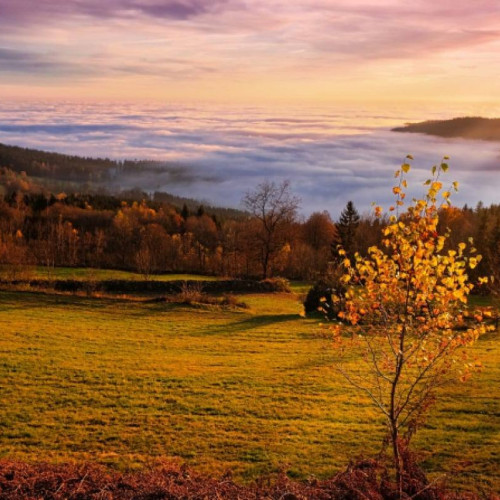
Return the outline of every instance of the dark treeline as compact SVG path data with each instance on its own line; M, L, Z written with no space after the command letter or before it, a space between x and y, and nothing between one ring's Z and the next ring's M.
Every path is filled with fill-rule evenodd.
M147 160L115 160L107 158L99 158L83 157L43 151L15 146L0 144L0 165L16 174L27 175L45 187L50 189L59 188L64 190L73 189L91 191L99 190L106 191L111 187L121 186L125 180L129 184L140 178L160 176L173 182L191 180L190 171L187 166L171 162Z
M0 165L8 168L17 173L25 172L28 176L62 181L91 182L110 180L117 169L122 169L126 166L123 162L119 162L108 159L94 158L85 158L18 147L0 144Z
M53 266L70 266L123 269L137 271L145 276L166 272L202 273L232 277L260 277L282 276L293 279L314 279L323 275L336 264L336 247L341 243L351 256L356 252L365 253L369 246L379 244L383 220L359 215L351 201L334 221L328 212L316 212L304 221L297 216L298 201L292 196L286 183L280 186L265 182L244 198L247 214L238 211L217 213L200 205L194 210L186 205L177 207L159 197L142 200L123 199L115 196L102 194L50 194L30 189L29 177L15 176L16 183L4 183L0 203L0 262L13 279L33 265ZM467 207L442 209L441 218L442 230L452 229L451 244L456 245L472 236L483 259L477 269L478 274L493 275L499 280L500 258L500 205L485 207L479 204L473 209Z
M443 137L459 137L468 139L497 141L500 140L500 119L476 117L460 117L447 120L433 120L416 123L408 124L402 127L397 127L391 130L398 132L404 132L423 133Z
M60 179L53 181L46 176L41 178L30 175L18 165L16 171L9 167L4 167L0 162L0 196L11 196L14 192L34 194L42 194L41 203L46 204L45 200L53 198L49 193L70 192L78 192L79 201L80 205L86 196L95 203L120 205L120 201L133 201L148 199L150 203L163 204L169 204L179 209L185 206L192 211L196 211L200 204L199 200L178 196L169 193L158 191L150 194L138 188L123 190L110 190L104 187L97 187L81 181L71 182L66 182ZM243 212L237 209L229 208L208 206L207 208L212 213L220 217L237 219L246 216ZM67 169L71 168L73 158L84 161L88 160L77 157L63 157L68 159ZM28 149L18 148L29 153L37 151ZM123 162L137 165L141 162ZM8 145L7 149L11 151L14 147ZM100 160L88 159L92 163ZM64 155L53 154L58 158ZM105 164L109 160L102 160ZM100 204L97 208L102 208ZM49 155L52 153L43 153ZM0 151L2 146L0 143Z
M0 144L0 165L8 168L17 173L25 172L28 176L61 181L98 183L102 181L109 181L119 176L128 174L137 175L145 173L156 172L160 169L168 169L180 176L182 172L182 166L172 163L144 160L124 160L120 161L107 158L99 158L83 157L43 151L15 146Z

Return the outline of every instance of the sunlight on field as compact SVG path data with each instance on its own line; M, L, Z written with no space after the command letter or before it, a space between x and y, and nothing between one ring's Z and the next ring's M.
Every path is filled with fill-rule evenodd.
M97 280L145 280L144 276L140 274L127 271L108 269L77 268L63 267L49 268L38 266L33 271L33 278L40 279L65 279L86 280L90 279ZM201 280L208 281L220 279L219 277L207 276L188 274L173 274L162 274L149 276L148 279L162 281L187 280Z
M301 307L295 294L251 295L241 297L251 308L243 311L89 298L0 291L0 397L0 456L32 461L93 460L122 468L140 467L162 457L189 463L202 472L218 473L231 468L239 479L248 479L284 468L293 476L330 475L346 465L350 458L379 451L382 437L381 419L367 401L349 388L331 366L332 350L319 333L318 321L300 318ZM500 487L499 434L500 399L498 391L500 349L497 332L478 342L475 349L485 368L470 383L451 386L414 443L423 450L426 467L433 475L459 469L458 487L473 479L477 487Z

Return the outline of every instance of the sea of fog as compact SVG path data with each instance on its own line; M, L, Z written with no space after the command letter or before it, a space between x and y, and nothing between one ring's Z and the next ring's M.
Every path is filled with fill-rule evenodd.
M0 142L68 154L126 159L152 159L180 163L187 174L173 180L168 175L138 176L123 183L122 188L139 187L147 191L161 190L218 205L238 207L244 193L266 179L278 181L290 179L293 191L302 198L302 213L306 215L316 210L328 210L335 219L349 199L362 211L368 211L372 201L388 206L394 173L408 152L415 157L409 181L416 189L413 194L422 193L421 183L427 178L429 169L445 155L451 156L448 179L460 181L461 189L454 199L456 205L500 202L500 143L439 138L417 134L391 132L391 128L408 122L468 115L500 116L500 108L473 106L364 107L344 106L310 107L221 107L202 105L147 104L2 101L0 105Z

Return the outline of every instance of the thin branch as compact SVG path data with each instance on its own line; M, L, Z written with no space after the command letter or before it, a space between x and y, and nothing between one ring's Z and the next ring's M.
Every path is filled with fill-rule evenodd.
M368 394L368 395L376 405L382 412L389 419L389 414L385 408L384 404L376 398L373 394L369 389L354 381L340 365L335 366L338 372L354 387Z

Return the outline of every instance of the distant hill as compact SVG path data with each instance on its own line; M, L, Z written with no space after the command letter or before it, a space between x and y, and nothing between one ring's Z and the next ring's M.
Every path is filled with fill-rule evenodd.
M171 162L144 160L124 160L120 161L107 158L99 158L83 157L43 151L29 148L0 144L0 166L9 168L19 174L22 170L31 177L62 182L70 182L113 185L117 184L119 179L136 178L144 174L149 176L162 174L173 181L190 182L192 173L189 166Z
M178 196L159 190L158 186L181 183L186 186L200 179L189 165L182 165L177 163L146 160L127 160L119 161L106 158L95 158L74 156L2 144L0 142L0 189L8 180L10 184L19 185L19 179L23 180L28 191L36 187L52 193L64 192L68 193L107 194L128 200L139 200L147 198L155 202L168 204L180 209L185 205L191 212L195 212L202 204L209 214L224 218L240 219L247 216L244 212L237 209L217 207L198 200ZM146 181L150 187L143 187Z
M494 141L500 141L500 118L463 117L446 120L433 120L410 124L400 127L393 128L392 130L398 132L405 132L422 133L435 136L450 138L459 138Z

